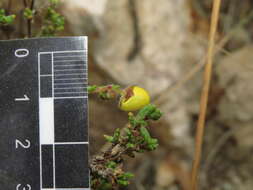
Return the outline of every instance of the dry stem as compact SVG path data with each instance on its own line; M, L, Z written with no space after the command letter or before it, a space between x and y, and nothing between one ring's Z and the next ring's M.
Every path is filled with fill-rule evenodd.
M207 63L205 67L204 76L204 84L202 90L201 98L200 103L200 110L199 117L197 125L196 137L195 142L195 152L193 166L192 170L191 187L192 190L197 190L198 173L200 165L202 150L203 139L205 123L206 111L207 109L208 97L210 86L212 71L213 60L213 56L215 44L215 36L217 29L221 0L214 0L212 14L210 31L209 42L207 57Z

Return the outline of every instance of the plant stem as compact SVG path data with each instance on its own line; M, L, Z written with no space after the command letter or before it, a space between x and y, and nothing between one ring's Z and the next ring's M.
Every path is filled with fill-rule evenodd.
M197 127L195 142L195 152L193 166L192 170L191 185L191 189L193 190L197 190L198 184L198 174L200 166L201 157L204 131L206 114L207 108L208 98L211 80L212 73L213 57L214 50L215 44L215 36L216 34L219 17L220 6L221 4L221 0L214 0L213 3L210 32L207 59L207 63L205 67L204 76L204 82L201 95L200 106L200 111L198 120Z
M28 38L31 38L32 36L32 19L28 19L27 22L27 34ZM31 0L30 6L29 3L28 4L26 0L23 0L24 8L28 8L32 10L33 12L34 10L33 11L34 8L35 0Z
M28 37L31 38L32 36L32 21L30 18L27 22L28 32ZM35 1L36 0L32 0L30 6L30 8L33 12Z
M35 0L32 0L31 2L30 9L33 10L34 8Z
M12 0L9 0L7 10L7 12L5 13L10 14L12 6Z
M24 7L26 8L27 6L27 1L25 0L23 0Z

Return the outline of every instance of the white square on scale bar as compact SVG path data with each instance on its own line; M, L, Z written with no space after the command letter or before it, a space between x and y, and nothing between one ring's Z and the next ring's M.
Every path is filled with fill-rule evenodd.
M43 144L54 144L54 99L52 98L40 98L39 101L40 106L39 107L39 111L40 127L39 125L40 131L40 143Z

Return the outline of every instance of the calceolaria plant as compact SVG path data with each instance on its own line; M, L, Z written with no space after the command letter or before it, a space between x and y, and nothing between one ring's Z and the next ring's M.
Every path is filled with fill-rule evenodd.
M108 85L106 86L89 86L88 88L89 94L97 94L99 98L106 100L116 98L120 95L119 108L122 110L128 112L128 123L121 129L117 128L111 136L105 134L104 137L108 144L106 150L93 157L90 162L90 167L92 179L91 185L94 190L115 190L121 188L119 187L129 185L129 180L135 176L131 173L124 171L124 160L128 157L135 157L135 153L142 153L155 150L158 146L158 140L151 137L148 129L150 126L149 122L152 121L159 120L162 115L161 111L154 105L150 104L150 98L148 93L144 89L137 86L132 86L122 90L119 85ZM136 110L136 113L131 112Z

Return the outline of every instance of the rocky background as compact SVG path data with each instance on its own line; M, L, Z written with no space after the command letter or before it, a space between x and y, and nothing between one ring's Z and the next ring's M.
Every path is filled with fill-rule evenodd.
M202 69L205 63L205 57L208 39L209 23L212 1L208 0L90 0L63 0L60 10L65 17L67 23L66 30L60 35L89 35L89 83L99 85L115 83L124 86L135 84L144 87L150 92L154 104L158 105L164 113L163 119L152 129L152 134L160 140L160 146L156 151L150 154L140 155L136 158L128 161L128 169L136 175L128 190L189 190L190 171L194 149L194 133L198 114L200 93L202 84ZM215 58L215 64L206 125L204 149L200 180L201 190L251 190L253 186L253 102L253 68L252 64L253 56L252 34L253 30L253 2L249 0L223 0ZM117 127L123 126L127 120L127 115L118 110L116 102L105 102L99 101L95 98L90 98L90 127L91 155L96 154L105 142L102 134L110 134ZM43 6L47 1L37 1L36 7ZM2 32L0 38L4 39Z

